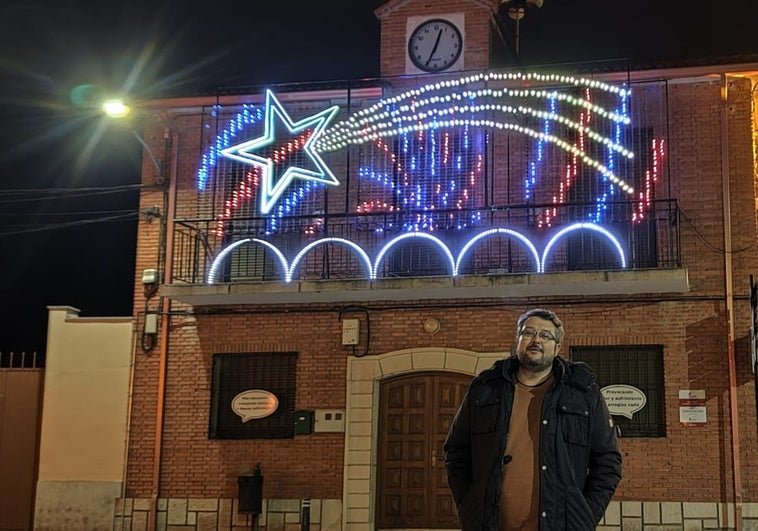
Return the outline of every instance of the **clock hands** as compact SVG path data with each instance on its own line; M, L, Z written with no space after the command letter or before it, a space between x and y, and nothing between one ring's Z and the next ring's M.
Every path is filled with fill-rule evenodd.
M435 43L430 54L429 58L426 63L426 66L428 66L432 59L439 45L442 33L442 30L440 29L437 36Z

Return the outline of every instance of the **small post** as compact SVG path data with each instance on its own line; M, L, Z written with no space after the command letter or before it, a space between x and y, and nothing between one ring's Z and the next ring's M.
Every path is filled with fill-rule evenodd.
M301 531L308 531L310 528L310 498L305 498L302 500L301 515Z

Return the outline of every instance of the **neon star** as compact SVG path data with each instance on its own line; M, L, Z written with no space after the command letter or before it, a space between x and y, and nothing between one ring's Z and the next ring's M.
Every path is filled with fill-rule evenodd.
M222 156L261 168L262 178L261 185L259 189L261 213L267 214L294 179L310 180L330 185L340 184L332 172L314 148L320 136L339 110L339 106L333 106L298 122L294 123L271 91L267 89L266 96L264 134L257 138L222 150ZM280 144L275 125L280 121L286 128L288 137L299 137L299 141L294 142L295 151L302 151L305 156L296 158L293 151L287 155L287 164L281 164L276 153L267 157L254 153L275 143ZM308 168L288 162L299 159L309 161L312 167Z

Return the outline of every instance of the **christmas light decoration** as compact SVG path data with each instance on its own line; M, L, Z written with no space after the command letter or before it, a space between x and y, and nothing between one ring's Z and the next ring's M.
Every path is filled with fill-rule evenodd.
M197 175L197 189L201 192L205 191L209 176L221 156L221 153L237 135L245 131L247 127L260 121L263 116L263 111L261 108L248 105L243 105L241 111L230 121L229 126L216 137L214 144L210 146L208 152L202 155L200 164ZM215 105L210 113L213 117L217 116L220 106Z
M288 263L281 251L275 252L285 282L291 282L298 265L311 249L322 244L347 245L365 265L369 279L377 279L381 262L396 242L412 239L438 246L456 276L466 255L483 239L502 236L517 240L534 262L534 272L542 272L549 253L563 235L585 228L609 240L618 253L621 265L627 267L623 250L612 232L602 232L598 224L606 218L608 205L621 191L634 199L632 222L640 222L652 207L665 153L663 141L653 139L651 165L637 173L641 189L636 191L622 177L635 155L623 144L628 135L630 89L584 78L551 74L486 72L429 84L385 98L333 124L338 108L333 106L294 123L273 93L267 89L264 106L244 106L203 155L197 178L198 191L205 192L221 157L249 165L244 173L231 173L236 182L227 192L216 215L213 233L220 238L236 236L227 230L240 214L240 208L256 199L258 215L266 215L265 226L256 221L256 234L272 235L290 226L282 222L292 216L309 219L295 228L310 240L324 232L323 189L340 184L321 155L360 145L359 163L349 168L358 178L355 203L347 206L352 212L368 216L361 223L374 232L404 231L377 250L367 250L344 238L313 239ZM487 146L498 146L489 138L499 130L528 138L522 175L523 195L509 188L508 200L515 196L523 205L540 204L530 215L530 224L542 233L530 238L510 228L490 226L488 211L491 199L487 176L493 177ZM463 228L478 233L466 241L456 259L438 232ZM594 204L581 212L584 222L566 226L560 205L584 200ZM532 241L545 241L545 231L558 224L565 228L551 239L540 256ZM228 246L219 253L206 279L213 284L220 264L230 251ZM275 247L259 238L246 238L232 243L260 244L273 251ZM246 129L259 126L263 122L254 139L240 142ZM245 222L232 226L244 238ZM563 152L559 158L552 158L557 149ZM368 256L377 252L374 263ZM482 231L483 218L488 228Z
M354 251L365 266L368 280L378 280L379 269L384 259L395 245L410 238L428 241L440 250L450 267L450 275L454 277L458 276L460 267L468 252L482 240L493 235L500 234L514 237L526 246L535 261L535 273L544 273L550 253L559 241L568 234L577 231L584 230L596 233L608 240L618 254L621 269L626 267L626 258L620 243L613 233L594 223L581 222L572 224L562 229L550 238L540 257L536 247L529 237L515 230L504 228L486 230L470 238L462 247L456 258L445 242L435 236L424 232L404 233L388 241L378 252L373 261L366 250L356 243L343 238L327 237L310 242L297 253L290 264L282 252L270 242L256 238L246 238L232 243L218 254L209 268L206 280L206 284L216 284L218 273L225 259L236 249L245 244L260 244L271 250L279 263L284 283L290 283L299 264L309 251L324 244L338 244L347 246Z
M550 238L543 251L540 268L540 272L545 272L547 260L552 249L562 237L569 233L579 230L584 229L599 233L607 239L613 245L616 250L620 260L620 264L621 268L626 268L626 259L621 245L618 239L608 230L596 224L592 223L581 222L570 225L562 229Z
M291 182L295 179L315 181L331 185L339 185L339 182L320 156L314 149L314 144L323 133L324 129L340 109L334 106L294 123L271 91L266 90L265 127L263 136L221 150L222 156L259 167L262 172L262 181L258 191L261 213L268 213ZM284 153L278 151L269 156L259 155L255 153L281 140L281 132L277 131L276 124L282 124L286 130L285 135L293 138L284 146ZM291 156L302 152L312 164L313 168L305 168L289 161Z

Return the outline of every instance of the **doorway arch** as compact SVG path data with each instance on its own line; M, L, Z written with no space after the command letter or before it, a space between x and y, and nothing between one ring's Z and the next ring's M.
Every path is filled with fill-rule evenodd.
M397 376L434 371L455 373L473 376L490 367L497 360L508 356L507 352L481 353L462 349L428 347L400 350L367 357L349 357L347 364L346 422L343 485L343 529L353 531L374 531L376 522L376 498L378 455L377 447L379 420L379 392L382 381Z

